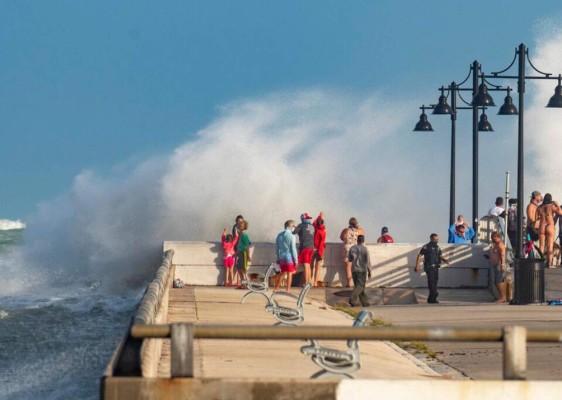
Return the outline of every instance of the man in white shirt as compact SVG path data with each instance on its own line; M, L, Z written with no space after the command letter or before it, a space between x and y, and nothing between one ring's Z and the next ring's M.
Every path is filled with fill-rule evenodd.
M503 208L504 202L503 198L501 197L497 197L495 203L495 207L491 208L488 213L488 216L494 216L501 217L505 218L505 209Z

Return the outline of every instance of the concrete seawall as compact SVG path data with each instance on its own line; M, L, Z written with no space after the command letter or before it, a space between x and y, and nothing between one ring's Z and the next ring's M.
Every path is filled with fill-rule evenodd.
M425 274L417 273L413 270L418 253L423 244L419 243L399 243L395 244L367 244L374 267L373 275L367 286L390 287L405 287L410 288L423 287L427 285ZM221 244L217 242L188 242L168 241L163 244L163 251L174 250L173 264L175 268L175 276L190 285L220 285L224 280L224 269L222 265L222 253ZM484 256L488 246L484 244L472 245L457 245L441 244L444 256L452 262L452 268L441 268L439 284L441 287L460 288L489 288L489 262ZM330 286L342 286L347 284L343 264L342 244L337 243L327 243L324 268L320 271L319 280ZM275 261L273 243L255 243L252 252L252 261L249 272L264 273L270 263Z

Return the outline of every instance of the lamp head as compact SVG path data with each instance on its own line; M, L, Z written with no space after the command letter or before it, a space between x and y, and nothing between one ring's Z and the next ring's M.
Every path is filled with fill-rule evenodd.
M558 80L558 84L556 88L555 89L555 93L550 99L546 107L549 108L562 108L562 90L561 77L559 76Z
M427 116L425 113L425 106L422 106L422 114L420 115L420 119L418 123L416 125L413 131L433 131L433 129L431 125L428 120Z
M498 114L499 115L518 115L518 111L516 107L514 106L512 97L510 95L511 88L508 88L508 93L504 100L504 104L500 107Z
M478 131L481 132L492 132L494 131L491 125L488 121L488 120L487 116L484 111L480 117L480 119L478 125Z
M474 97L472 102L471 105L480 107L484 107L495 106L493 99L489 93L487 87L483 81L479 86L478 91Z
M448 115L452 114L452 110L450 106L447 103L447 97L442 93L439 99L438 103L435 107L432 113L432 114L441 115Z

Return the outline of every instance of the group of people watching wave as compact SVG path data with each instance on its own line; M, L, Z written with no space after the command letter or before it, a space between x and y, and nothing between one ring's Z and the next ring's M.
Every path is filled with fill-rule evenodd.
M300 265L303 270L303 277L300 283L304 286L309 283L316 287L319 283L318 279L320 270L324 264L326 241L326 227L324 223L324 213L320 212L314 221L311 216L306 212L300 215L301 222L297 225L294 220L287 220L284 224L284 230L278 233L275 240L275 258L279 268L275 277L275 291L280 290L281 283L285 282L288 292L291 288L294 275ZM223 265L226 271L224 286L234 286L244 288L243 281L247 279L247 273L251 259L250 249L252 244L247 232L248 223L242 215L238 215L231 234L227 234L227 228L223 229L222 237L223 257ZM345 268L347 287L351 287L351 282L357 280L353 273L354 259L357 263L358 256L352 250L360 240L364 243L365 239L365 231L359 226L358 219L351 217L348 226L340 234L340 240L342 241L343 261ZM377 243L394 243L393 239L388 232L388 227L383 227ZM234 271L236 269L236 284ZM296 240L298 236L298 250Z

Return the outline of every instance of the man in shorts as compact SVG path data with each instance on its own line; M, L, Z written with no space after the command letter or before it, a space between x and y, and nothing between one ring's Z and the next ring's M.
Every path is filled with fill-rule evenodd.
M275 292L279 291L280 284L284 277L287 276L287 292L289 292L292 284L292 277L296 270L296 266L298 257L296 247L296 240L293 231L295 227L295 224L293 220L287 220L284 225L285 229L277 235L275 243L275 253L277 262L280 266L281 274L275 275L275 286L274 290Z
M298 263L304 265L304 277L305 277L303 286L311 281L311 264L314 253L314 229L311 216L307 213L303 213L301 216L301 223L294 229L293 234L299 236L299 246Z
M492 244L490 258L490 263L494 271L494 281L500 296L496 302L502 303L506 303L506 284L505 282L507 269L506 258L506 251L505 246L498 231L493 231L491 235Z

